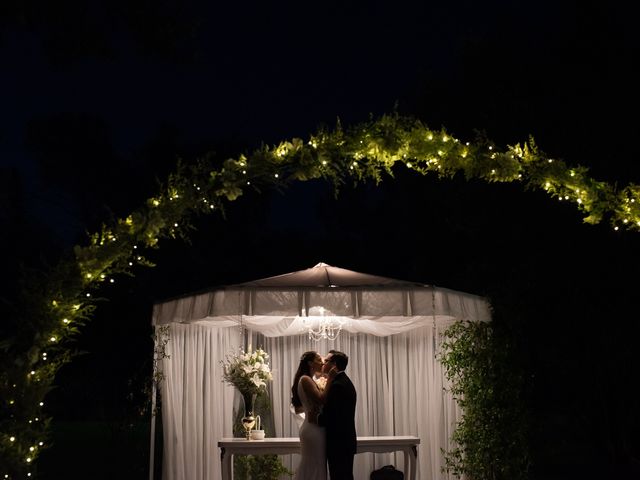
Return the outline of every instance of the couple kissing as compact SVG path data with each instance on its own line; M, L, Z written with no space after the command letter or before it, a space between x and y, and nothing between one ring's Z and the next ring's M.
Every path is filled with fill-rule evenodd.
M293 480L327 480L327 464L330 480L353 480L353 461L356 450L355 411L356 403L356 391L351 381L345 372L348 362L348 355L332 349L324 358L314 351L305 352L302 356L292 386L292 404L296 412L306 414L299 431L301 450L301 460Z

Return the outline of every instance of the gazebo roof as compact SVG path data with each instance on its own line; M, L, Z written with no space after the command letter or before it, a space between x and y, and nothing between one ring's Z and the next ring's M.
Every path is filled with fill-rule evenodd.
M271 288L343 288L366 287L415 287L424 285L416 283L357 272L333 266L321 262L311 268L266 278L251 281L231 286L226 288L258 287Z
M243 324L268 336L299 335L303 323L329 316L343 319L349 331L386 335L425 325L446 325L456 320L487 321L491 319L489 302L482 297L439 287L356 272L318 262L314 267L285 274L217 288L154 304L152 324L157 325L176 323L202 323L229 326Z

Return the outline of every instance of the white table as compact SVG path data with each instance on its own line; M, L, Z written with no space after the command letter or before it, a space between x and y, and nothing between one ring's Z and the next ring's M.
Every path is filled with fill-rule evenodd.
M266 438L260 441L253 441L240 438L222 438L218 443L221 453L222 480L232 480L232 465L231 461L234 454L254 455L269 454L300 454L300 442L298 437L290 437L288 438ZM415 480L416 472L417 447L420 443L420 438L412 436L378 436L374 437L357 437L357 453L369 452L380 453L403 451L405 468L409 467L408 479Z

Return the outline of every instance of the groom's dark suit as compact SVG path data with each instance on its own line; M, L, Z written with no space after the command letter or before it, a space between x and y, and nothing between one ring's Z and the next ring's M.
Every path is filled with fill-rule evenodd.
M357 444L355 424L356 390L346 373L340 371L333 380L328 392L324 407L318 422L326 428L326 451L329 470L331 480L353 480L353 461Z

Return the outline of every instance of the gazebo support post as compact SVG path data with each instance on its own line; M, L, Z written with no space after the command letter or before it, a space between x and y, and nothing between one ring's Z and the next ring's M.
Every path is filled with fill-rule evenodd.
M157 389L156 385L157 363L156 351L157 349L157 339L154 334L153 374L152 379L151 415L150 434L150 447L149 470L149 480L154 480L155 450L155 438L156 416L156 403Z

